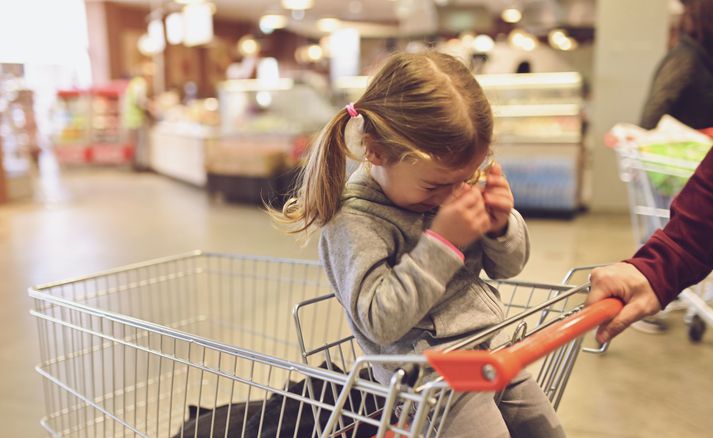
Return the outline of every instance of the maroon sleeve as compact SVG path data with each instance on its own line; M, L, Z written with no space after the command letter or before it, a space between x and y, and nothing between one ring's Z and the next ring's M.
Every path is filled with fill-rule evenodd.
M670 220L663 230L657 230L645 244L636 253L633 258L626 260L647 277L663 308L685 288L699 282L709 274L713 268L713 149L711 149L686 185L672 203Z

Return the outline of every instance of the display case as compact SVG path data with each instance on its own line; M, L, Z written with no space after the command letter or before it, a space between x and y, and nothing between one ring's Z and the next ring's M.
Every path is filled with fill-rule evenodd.
M206 166L209 191L222 194L228 200L251 202L267 201L279 205L284 199L285 194L293 184L301 158L310 141L337 111L321 91L310 85L288 79L267 82L258 80L233 80L222 83L219 88L221 123L221 134L207 145L206 156Z
M494 116L494 151L510 182L518 210L572 214L583 206L582 192L583 156L582 77L576 72L482 75L477 78L491 104Z
M57 129L54 137L55 153L60 163L67 164L129 164L133 158L134 145L130 144L121 122L122 99L126 84L122 80L105 85L86 89L59 90L57 94Z

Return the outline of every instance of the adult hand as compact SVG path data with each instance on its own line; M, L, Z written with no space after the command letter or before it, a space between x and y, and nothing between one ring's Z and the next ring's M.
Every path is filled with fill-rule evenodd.
M628 263L621 262L611 265L594 269L590 275L591 290L587 299L587 305L609 297L616 297L621 299L625 304L620 313L611 320L601 325L597 330L596 339L601 344L608 342L631 324L636 321L660 311L661 307L658 299L645 276L632 265Z
M487 175L485 187L483 191L483 196L486 208L489 214L491 226L488 232L491 237L498 237L506 233L510 213L514 206L514 198L508 182L504 176L501 167L498 163L494 163L489 170Z
M490 219L481 193L479 189L464 184L453 192L441 205L437 214L432 223L431 229L456 246L465 247L482 237L491 227Z

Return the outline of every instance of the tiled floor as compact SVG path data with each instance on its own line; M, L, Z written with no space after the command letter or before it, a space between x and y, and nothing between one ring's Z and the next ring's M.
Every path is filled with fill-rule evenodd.
M124 171L105 169L67 172L58 183L49 179L38 191L38 200L0 206L0 303L0 318L3 323L0 333L0 395L0 435L11 437L43 437L38 421L44 410L41 381L32 369L39 359L35 323L28 313L32 303L25 293L28 285L56 280L165 255L179 253L198 248L215 251L304 258L315 258L314 242L304 248L274 230L265 215L256 208L218 204L209 200L203 191L153 174L134 174ZM672 329L664 335L652 336L630 330L619 337L605 356L581 355L560 408L561 418L570 437L708 437L713 429L713 334L709 331L701 344L693 345L687 339L681 313L669 314ZM569 267L611 261L627 256L634 249L627 215L587 215L572 221L529 220L533 250L531 260L521 278L535 281L558 282Z

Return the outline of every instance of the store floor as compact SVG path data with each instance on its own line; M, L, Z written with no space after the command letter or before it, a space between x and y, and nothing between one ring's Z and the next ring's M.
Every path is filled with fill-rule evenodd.
M305 258L315 258L314 243L301 250L292 239L275 231L264 214L256 208L214 203L201 190L154 174L139 174L109 169L66 171L59 180L49 173L38 186L38 199L0 206L0 272L3 282L0 288L0 320L4 323L0 332L0 415L1 435L11 437L44 437L38 422L44 411L41 381L32 369L39 359L35 323L28 313L32 303L25 293L28 285L66 278L165 255L174 254L198 248L214 251ZM669 315L672 330L662 335L648 335L630 330L619 337L605 356L580 355L559 411L570 437L707 437L713 429L713 333L709 330L701 344L689 343L680 312ZM587 215L572 221L548 220L528 220L533 246L531 260L521 278L535 281L558 282L569 267L615 260L632 253L633 245L627 215Z

